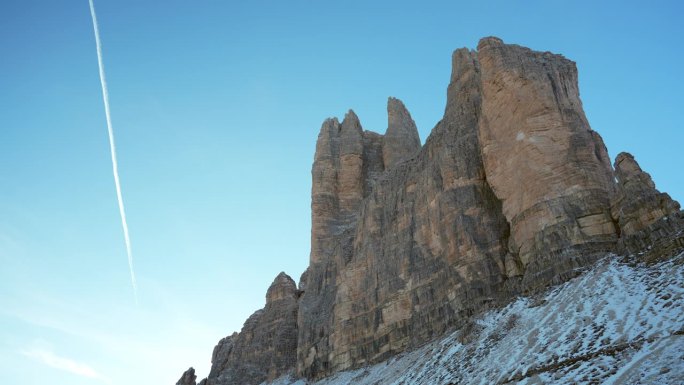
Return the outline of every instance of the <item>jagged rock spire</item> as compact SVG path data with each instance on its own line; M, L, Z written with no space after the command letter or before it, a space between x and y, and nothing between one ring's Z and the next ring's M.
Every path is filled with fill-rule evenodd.
M312 171L312 243L310 260L314 262L327 259L332 253L335 246L331 243L334 239L333 234L338 233L341 228L348 225L344 223L356 213L368 189L368 171L375 168L366 153L370 143L357 115L350 108L340 125L336 118L326 119L323 124L317 142Z
M187 371L183 373L183 374L176 384L177 385L196 385L196 380L197 376L195 375L195 371L193 367L190 367Z
M420 141L416 125L410 114L400 99L389 97L387 105L388 121L388 127L384 137L383 146L383 160L385 169L388 169L410 156L420 149Z
M655 185L650 175L643 171L633 155L627 152L621 152L616 158L614 166L616 177L620 186L624 188L628 188L632 190L637 190L646 191L655 189Z
M362 135L363 130L359 119L355 112L351 109L349 109L344 118L342 122L341 131L343 136L347 135L351 137L354 137L358 135Z
M212 356L212 367L206 383L212 385L235 384L256 385L266 381L271 381L280 376L291 371L295 367L297 342L297 321L298 307L296 286L291 277L281 271L267 290L265 307L256 311L246 320L240 333L235 333L222 339L214 349ZM176 385L187 385L184 383Z
M273 303L273 302L284 299L295 298L297 289L294 280L290 276L283 272L282 272L277 275L267 292L266 297L267 304Z
M613 208L613 216L618 222L624 238L647 228L658 219L680 212L680 205L667 194L658 191L650 175L644 172L631 154L622 151L616 158L614 167L618 185L618 191Z

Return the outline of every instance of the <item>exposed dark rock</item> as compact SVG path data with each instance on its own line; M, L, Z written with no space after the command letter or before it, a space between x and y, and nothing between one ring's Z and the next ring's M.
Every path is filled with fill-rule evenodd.
M382 147L384 168L388 169L410 156L420 149L420 141L416 125L408 111L402 102L398 99L390 97L387 104L388 120L388 127L384 136L383 149Z
M183 374L176 384L177 385L196 385L196 377L194 368L190 367L187 371L183 373Z

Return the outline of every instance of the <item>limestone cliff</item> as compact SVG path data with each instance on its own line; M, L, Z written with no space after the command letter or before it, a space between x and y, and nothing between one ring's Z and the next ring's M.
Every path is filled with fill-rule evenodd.
M312 170L312 224L310 265L301 277L298 291L291 279L282 273L268 290L266 307L250 317L240 333L224 338L215 349L207 384L258 383L287 373L306 378L320 378L342 370L378 362L398 353L418 347L468 323L472 316L490 308L502 306L521 294L536 292L565 281L606 253L634 254L647 261L665 258L684 248L684 217L677 202L655 189L654 183L629 154L619 154L613 169L601 136L590 128L580 101L575 63L557 54L533 51L492 37L481 39L476 52L465 48L454 51L444 115L421 148L415 123L401 100L388 99L388 126L385 135L364 131L358 117L351 109L340 123L335 117L324 121L318 137Z
M588 259L592 253L612 250L617 239L617 233L610 212L610 198L615 186L606 149L599 135L590 128L580 103L575 64L559 55L537 52L516 45L506 45L498 38L485 38L480 41L477 55L480 65L483 100L479 125L479 134L487 179L496 195L501 200L503 212L511 226L511 235L508 246L509 251L517 257L523 269L525 285L531 288L543 286L560 278L576 264L575 258Z
M294 281L284 273L280 273L275 279L267 292L265 307L253 313L245 323L240 333L236 333L221 340L214 349L210 374L206 380L206 385L251 384L258 384L267 380L272 380L291 371L295 364L297 340L297 300L298 294Z

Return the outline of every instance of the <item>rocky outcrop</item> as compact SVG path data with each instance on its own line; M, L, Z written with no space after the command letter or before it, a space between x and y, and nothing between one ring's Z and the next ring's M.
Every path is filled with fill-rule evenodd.
M190 367L187 371L183 373L183 374L176 384L177 385L196 385L196 381L197 375L196 377L194 368Z
M400 352L418 347L453 329L468 325L473 315L508 303L519 294L536 292L567 280L606 252L634 254L647 261L666 257L684 248L684 217L677 202L657 191L651 179L628 154L618 155L614 171L601 137L588 125L579 96L576 65L562 56L508 44L492 37L481 40L476 52L465 48L454 51L444 116L421 147L414 121L401 101L388 99L388 127L385 135L364 131L356 114L350 110L341 123L335 118L325 120L319 133L312 171L312 225L310 265L300 278L298 291L290 278L281 273L267 292L267 306L249 317L241 332L225 338L215 348L207 384L256 383L290 372L300 377L321 378L334 372L378 362Z
M306 288L300 302L299 319L298 358L298 372L313 376L317 373L327 373L331 367L331 337L337 325L334 317L338 291L338 274L341 268L348 264L355 252L354 240L362 203L371 193L387 167L396 167L416 153L420 145L416 126L402 102L394 98L388 98L388 128L385 136L363 130L357 116L350 110L340 125L336 119L327 119L323 124L318 138L312 171L312 243L310 265L300 281L300 287Z
M388 169L394 166L413 154L420 149L421 145L416 125L407 109L402 102L398 99L390 97L387 104L388 122L388 127L384 136L383 143L383 159L384 167Z
M435 129L420 153L391 169L378 180L356 214L355 225L337 245L329 250L335 254L316 259L328 262L328 269L310 268L307 287L300 309L299 372L314 377L345 368L377 361L437 336L488 302L504 281L505 240L508 230L498 202L485 181L478 145L477 120L479 105L479 84L472 75L476 69L473 62L459 59L464 71L453 79L449 99L449 106L447 116ZM322 299L321 292L312 289L311 281L323 282L334 273L328 285L322 284L326 299L327 311L311 305ZM318 321L323 315L325 323Z
M622 152L616 157L614 169L618 188L613 203L612 212L621 232L619 247L619 251L624 254L642 254L642 259L649 260L657 260L670 255L684 247L684 217L681 212L679 203L675 201L666 193L662 193L657 190L649 174L643 171L631 154Z
M444 118L435 128L422 149L410 159L387 170L366 193L355 212L346 216L346 226L322 251L312 247L312 264L308 272L308 289L302 298L298 352L298 373L313 378L343 369L376 362L401 351L420 345L452 328L462 324L474 313L503 302L524 290L533 290L568 278L576 268L592 258L590 254L613 249L618 238L610 213L610 198L613 190L611 166L599 135L589 129L579 101L574 63L556 55L538 53L491 38L482 40L478 53L463 48L455 52ZM390 122L383 149L387 155L390 129L409 126L400 107L390 102ZM317 212L314 200L313 223L317 223ZM404 146L406 154L412 154L412 146ZM363 178L359 167L354 180Z
M385 170L415 154L421 148L416 125L401 101L395 98L389 98L387 107L388 115L388 127L385 136L369 131L364 131L356 114L350 109L340 124L336 117L324 121L318 137L312 170L312 242L310 260L312 264L333 258L335 245L338 244L342 233L354 226L362 200L370 193L376 180Z
M464 324L475 312L507 302L518 293L533 292L566 280L601 255L618 250L618 242L626 238L614 213L619 189L602 139L587 123L579 96L576 65L562 56L506 44L496 38L484 38L476 51L461 48L453 54L453 67L444 116L419 152L414 151L410 140L397 140L390 146L390 131L403 132L392 127L413 127L412 121L402 118L404 109L390 100L388 129L383 142L383 175L369 180L365 161L326 167L330 175L340 173L355 184L317 180L321 146L317 146L314 166L313 223L321 223L315 196L322 191L330 191L336 186L357 186L353 205L342 215L326 216L336 218L334 236L312 229L312 239L324 234L328 242L324 247L314 247L299 312L298 374L315 378L340 370L380 361L398 352L421 345L449 329ZM395 164L391 155L394 148L404 148L405 157ZM324 127L318 142L330 143ZM663 218L667 210L653 211L653 218ZM362 143L358 128L355 143ZM653 242L649 237L640 247ZM683 228L675 223L671 230Z
M251 315L245 323L240 333L236 333L221 340L214 350L212 357L212 367L206 385L253 384L259 384L264 381L272 380L280 376L291 372L295 365L297 336L297 298L299 294L293 280L284 273L280 273L275 279L267 291L265 307Z

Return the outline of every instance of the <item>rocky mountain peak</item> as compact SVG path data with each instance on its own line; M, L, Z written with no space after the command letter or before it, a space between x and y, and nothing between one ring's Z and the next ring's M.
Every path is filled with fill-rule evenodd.
M643 260L658 260L668 256L684 245L684 240L681 236L684 225L684 216L681 211L680 204L665 193L658 191L650 175L642 170L632 154L622 152L616 158L614 166L617 183L617 190L612 202L612 215L620 230L620 238L618 244L618 251L624 254L642 254Z
M283 272L280 272L276 277L271 285L267 290L266 299L267 304L284 299L291 299L296 297L297 288L295 282L290 276Z
M503 46L504 44L503 40L497 37L493 36L489 36L480 39L477 46L477 49L479 52L482 48L486 47L499 46Z
M223 339L215 349L207 385L256 384L287 374L316 380L339 371L366 366L419 347L452 330L472 326L473 317L488 309L501 308L522 294L533 294L567 281L608 254L620 254L647 261L670 257L684 249L684 217L677 202L657 190L651 178L627 152L618 155L613 169L601 136L591 129L581 105L575 63L559 55L505 43L499 38L489 37L480 40L477 51L464 48L454 51L445 112L421 148L416 126L404 104L394 97L387 100L388 127L385 135L364 131L356 114L350 109L341 123L335 118L326 119L320 128L312 170L310 265L300 279L300 292L287 274L279 273L266 293L266 306L249 317L240 333Z
M191 366L187 371L183 373L183 374L176 384L177 385L196 385L196 380L197 376L195 374L195 369Z
M388 127L384 136L383 148L382 146L384 168L388 169L401 161L414 154L419 150L421 146L417 128L415 123L402 101L393 97L389 97L387 105L388 121Z
M636 184L635 188L642 189L655 189L655 185L652 180L649 174L645 173L635 159L633 155L627 152L622 152L617 155L614 165L614 168L617 180L623 187L633 183Z
M345 115L341 125L342 136L344 136L346 132L348 135L356 134L361 135L363 131L359 118L353 110L349 109Z

